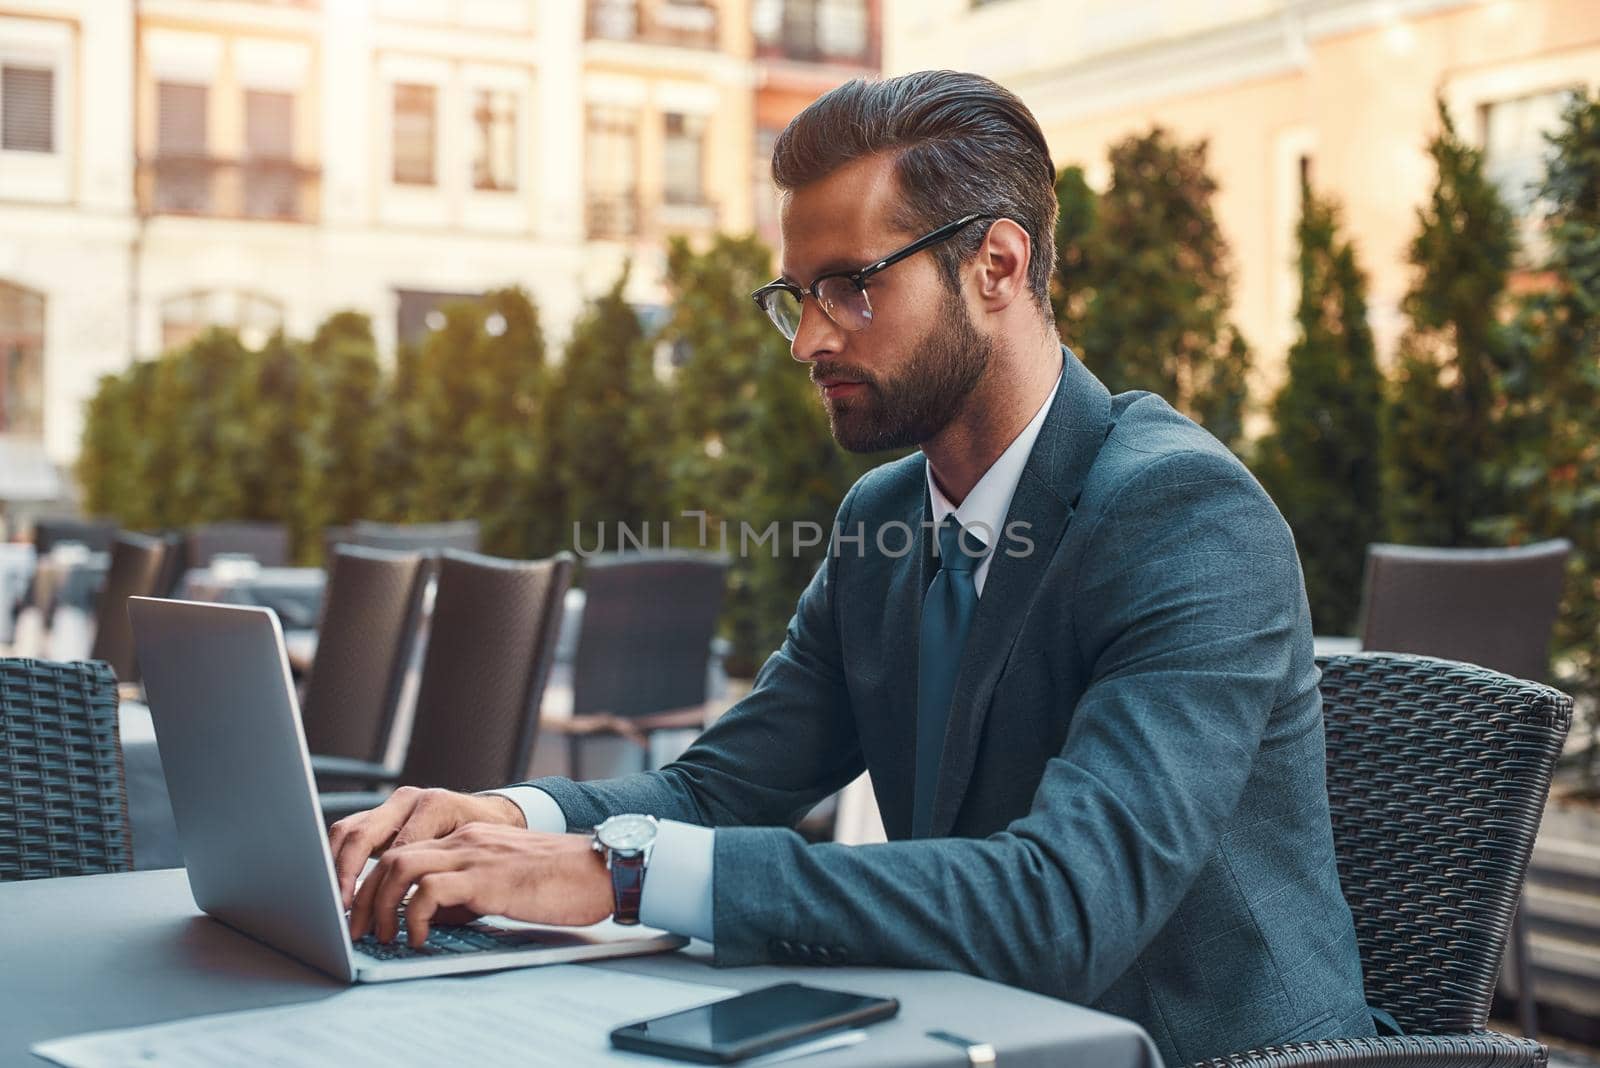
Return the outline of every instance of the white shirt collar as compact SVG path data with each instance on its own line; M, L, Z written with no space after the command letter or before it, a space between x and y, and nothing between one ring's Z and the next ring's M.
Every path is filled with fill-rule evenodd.
M1033 418L982 476L958 507L952 504L939 488L925 460L925 470L932 508L934 530L951 514L955 514L959 523L985 541L988 547L985 563L1002 535L1005 519L1027 461L1061 383L1059 374L1056 383Z

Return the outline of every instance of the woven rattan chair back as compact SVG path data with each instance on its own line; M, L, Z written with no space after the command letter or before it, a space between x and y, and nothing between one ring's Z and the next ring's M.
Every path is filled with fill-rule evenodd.
M48 555L57 543L71 542L82 544L93 552L108 552L118 529L117 523L110 520L67 518L41 518L35 522L33 539L36 550L41 557Z
M537 735L539 708L553 656L565 593L571 581L573 558L566 552L544 561L510 561L446 549L442 554L414 723L400 779L402 784L476 791L525 778Z
M114 541L105 585L100 595L96 611L96 630L90 657L109 663L118 680L124 683L138 682L140 678L127 606L131 596L152 596L166 592L159 589L167 546L165 539L123 531Z
M1328 788L1341 886L1355 918L1368 1004L1391 1012L1408 1034L1447 1034L1483 1029L1506 941L1555 764L1570 723L1571 699L1557 690L1466 664L1399 654L1363 653L1319 658L1326 732Z
M131 848L118 720L117 681L105 663L0 659L0 881L94 874L131 870Z
M392 553L343 544L331 558L316 653L308 678L301 716L311 753L377 762L383 761L418 630L421 602L430 569L428 557L420 553Z
M708 553L670 551L603 554L587 557L581 570L585 601L573 667L573 713L606 712L621 716L638 716L697 705L706 701L708 653L723 603L728 562L724 556Z
M1369 546L1364 583L1361 633L1362 649L1420 654L1475 664L1524 679L1544 679L1547 674L1548 642L1560 603L1571 544L1562 538L1526 546L1510 548L1456 549L1377 544Z
M274 522L226 521L195 527L185 533L185 566L192 568L205 568L219 554L240 554L250 556L263 567L283 567L289 563L289 534L284 524Z

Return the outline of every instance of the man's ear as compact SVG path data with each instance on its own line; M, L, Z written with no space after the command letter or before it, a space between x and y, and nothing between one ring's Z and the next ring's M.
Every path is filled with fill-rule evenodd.
M992 222L972 266L978 285L976 295L985 311L997 312L1007 307L1015 300L1029 294L1028 269L1031 262L1031 243L1028 233L1013 220L1002 218Z

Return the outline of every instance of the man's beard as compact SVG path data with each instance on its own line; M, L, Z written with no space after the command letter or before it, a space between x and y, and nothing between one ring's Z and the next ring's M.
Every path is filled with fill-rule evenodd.
M950 302L953 310L922 342L915 354L893 379L879 381L859 368L840 363L822 362L812 365L812 380L840 377L864 384L855 396L835 400L824 397L832 434L840 446L852 452L869 453L919 445L935 437L952 421L988 366L993 342L976 331L964 304L958 298Z

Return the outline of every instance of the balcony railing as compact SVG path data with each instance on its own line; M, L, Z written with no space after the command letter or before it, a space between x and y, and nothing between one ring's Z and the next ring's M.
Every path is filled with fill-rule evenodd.
M233 160L201 155L164 155L140 162L138 181L139 203L144 213L290 221L311 221L317 218L320 170L285 159Z
M637 195L629 193L613 195L590 194L586 204L586 232L591 239L626 239L639 235L640 214Z
M816 0L784 0L779 19L770 36L758 33L755 44L756 59L866 66L875 64L869 8L864 5L849 17L855 21L855 33L843 33L837 20L842 16L835 12L831 16L836 20L831 27L823 21L830 13Z
M689 203L662 203L646 207L635 192L622 194L589 194L586 204L586 232L589 238L597 240L626 240L659 238L670 234L711 232L717 229L720 216L717 204L708 200Z
M717 45L718 18L716 9L708 4L673 2L666 0L588 0L587 34L590 39L640 42L698 49L714 49Z

